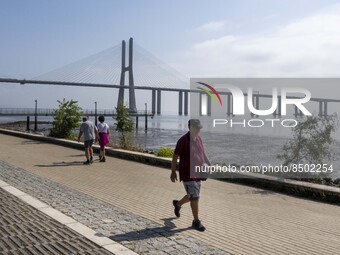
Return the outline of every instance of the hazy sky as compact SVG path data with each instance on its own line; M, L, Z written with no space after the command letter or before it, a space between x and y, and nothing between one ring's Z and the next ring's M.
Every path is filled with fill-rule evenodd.
M1 33L0 48L0 76L29 79L118 44L123 39L128 40L130 36L141 46L188 77L340 77L340 2L332 0L241 0L237 1L219 0L146 0L142 1L86 0L1 0L0 5L0 29ZM109 90L82 89L54 87L9 85L0 84L0 107L33 107L36 98L40 107L56 107L56 99L77 99L83 108L93 107L94 101L99 101L99 108L109 108L115 105L117 91ZM145 101L137 99L137 107L142 109ZM169 103L164 99L164 106Z

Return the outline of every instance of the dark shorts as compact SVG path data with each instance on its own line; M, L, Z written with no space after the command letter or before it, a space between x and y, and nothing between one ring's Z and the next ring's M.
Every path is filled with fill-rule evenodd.
M201 182L191 181L187 181L189 182L183 182L185 189L189 198L189 200L199 200L200 196L200 194Z
M84 144L85 148L89 148L92 147L93 143L93 140L86 140L88 141L84 141Z

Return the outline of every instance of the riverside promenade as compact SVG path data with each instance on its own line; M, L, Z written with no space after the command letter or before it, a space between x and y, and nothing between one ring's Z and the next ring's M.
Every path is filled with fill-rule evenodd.
M107 237L139 254L171 254L326 254L340 254L340 206L333 205L302 199L260 189L212 180L203 183L200 206L200 217L207 230L202 233L190 228L192 218L189 205L183 206L180 219L174 218L172 200L183 196L184 190L181 183L171 184L169 177L170 171L162 168L125 160L109 157L106 163L99 163L97 159L91 166L83 166L84 157L82 151L37 141L0 134L0 180L5 182L49 205L95 231L98 235Z

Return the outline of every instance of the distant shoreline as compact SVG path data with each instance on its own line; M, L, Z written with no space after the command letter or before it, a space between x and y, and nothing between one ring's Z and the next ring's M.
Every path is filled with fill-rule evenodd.
M42 133L46 136L50 128L42 127L40 126L42 125L46 126L47 125L51 125L52 128L52 122L48 121L37 121L38 127L37 131L34 131L34 126L35 122L34 121L30 121L29 126L30 126L30 130L28 132L27 127L27 121L13 121L15 122L0 123L0 128L8 129L17 131L33 133Z

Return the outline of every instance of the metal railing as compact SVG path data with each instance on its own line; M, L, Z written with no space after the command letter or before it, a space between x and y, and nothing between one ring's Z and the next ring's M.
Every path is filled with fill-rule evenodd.
M37 113L37 116L53 116L56 109L41 108L37 108L37 110L34 109L36 108L0 108L0 116L33 116ZM102 115L107 116L115 116L116 114L117 113L113 110L109 109L97 109L97 111L94 109L83 109L82 111L82 115L89 116L98 116ZM151 116L155 115L153 114L149 111L148 112L144 111L138 111L135 113L130 113L131 116L141 116L147 114L147 116Z

